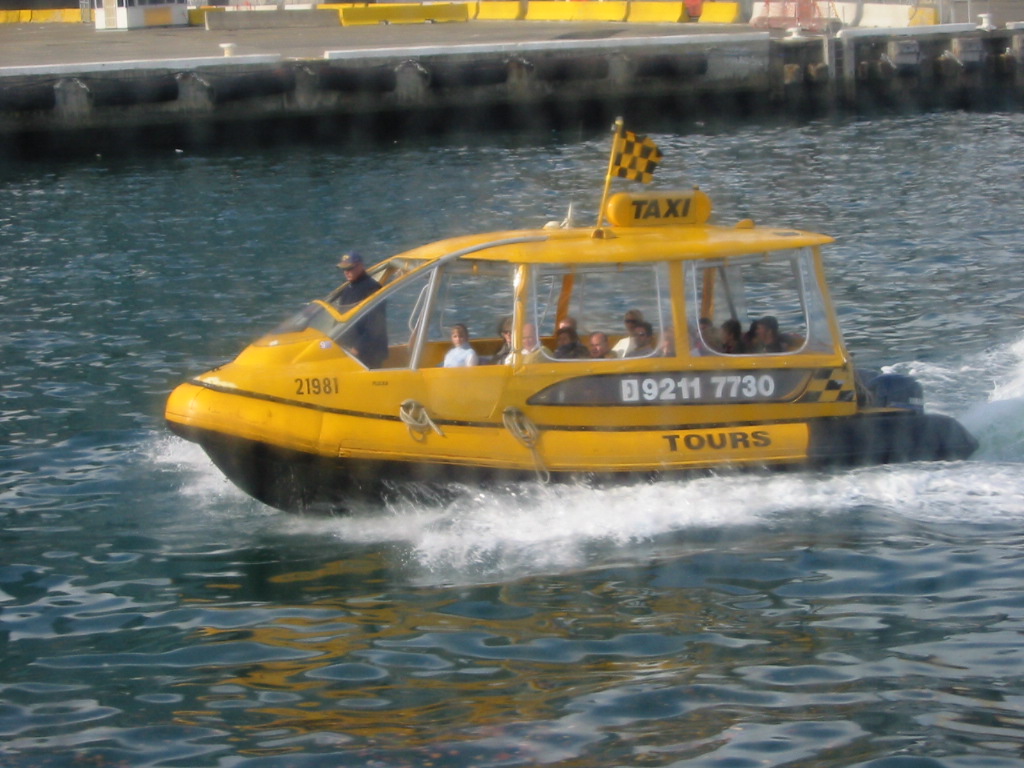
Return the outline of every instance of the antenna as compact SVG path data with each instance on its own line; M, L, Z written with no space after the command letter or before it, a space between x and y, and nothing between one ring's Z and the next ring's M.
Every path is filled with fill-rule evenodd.
M570 201L566 217L560 222L552 220L546 223L543 228L548 230L553 229L569 229L573 228L574 203Z

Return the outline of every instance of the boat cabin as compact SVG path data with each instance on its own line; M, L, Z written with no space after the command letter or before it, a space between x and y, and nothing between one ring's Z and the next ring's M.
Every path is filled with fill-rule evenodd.
M544 372L560 381L530 396L531 404L607 405L636 403L767 402L793 397L806 378L793 369L846 366L846 355L822 279L819 247L832 240L826 236L778 228L760 229L747 220L732 228L706 225L711 203L700 190L614 196L607 207L612 226L597 234L591 229L549 229L460 238L430 245L390 258L370 270L383 289L355 308L336 305L337 291L308 307L274 331L273 338L312 327L358 358L353 340L367 324L386 323L387 355L377 369L427 370L442 365L454 324L466 325L481 365L500 363ZM668 380L605 376L621 370L687 371L754 370L758 373L732 377L692 376ZM604 333L616 354L595 358L587 352L592 333ZM743 339L753 324L767 317L775 327L767 342L763 336ZM559 326L574 323L578 347L559 346ZM739 327L741 339L726 338L730 326ZM852 377L843 387L845 399L852 399ZM651 210L677 212L673 215L651 215Z

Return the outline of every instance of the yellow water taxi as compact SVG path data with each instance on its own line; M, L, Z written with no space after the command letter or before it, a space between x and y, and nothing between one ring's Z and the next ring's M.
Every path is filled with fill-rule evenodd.
M924 413L920 387L910 378L888 375L863 382L852 366L826 286L821 256L830 236L743 220L730 226L710 223L713 203L701 189L608 194L613 177L648 181L660 155L650 140L630 134L617 122L597 226L558 226L455 237L400 253L367 269L355 255L341 262L349 280L246 348L235 360L180 384L168 398L165 417L172 431L199 444L225 475L254 498L287 510L343 509L353 495L378 495L394 484L541 478L545 480L642 480L699 469L786 466L832 466L967 458L977 447L974 439L951 417Z

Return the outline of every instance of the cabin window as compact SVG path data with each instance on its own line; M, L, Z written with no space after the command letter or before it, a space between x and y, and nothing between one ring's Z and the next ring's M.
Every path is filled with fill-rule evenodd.
M450 346L451 327L458 323L466 325L470 333L470 342L484 362L503 344L498 327L502 317L511 316L513 305L513 265L461 259L429 268L392 286L388 285L366 303L357 316L331 334L345 347L350 339L359 335L361 324L386 318L387 356L377 367L390 369L431 367L440 364ZM382 270L381 277L388 280L388 273Z
M687 264L686 275L689 312L688 322L691 354L711 355L758 354L785 354L832 351L833 345L823 299L816 279L811 249L801 249L793 252L762 254L724 259L695 261Z
M599 332L607 335L610 347L618 351L613 357L653 357L675 352L672 336L673 321L669 293L667 264L624 265L543 266L534 269L528 314L523 323L539 330L539 359L550 361L592 360L588 349L591 335ZM626 314L642 316L641 323L650 324L650 334L637 344L647 325L625 324ZM559 326L567 321L575 324L576 338L558 334Z
M426 327L426 348L422 365L438 364L449 347L452 327L457 324L465 324L469 333L469 341L483 362L487 362L504 343L501 331L502 322L513 314L514 265L504 262L494 262L462 258L440 267Z

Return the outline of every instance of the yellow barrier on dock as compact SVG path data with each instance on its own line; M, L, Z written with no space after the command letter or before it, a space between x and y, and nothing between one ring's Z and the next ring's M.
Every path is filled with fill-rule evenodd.
M0 23L82 23L81 9L45 9L23 10L0 10Z
M699 20L700 23L723 23L730 24L741 23L742 19L741 5L737 2L724 2L720 0L714 0L713 2L704 2Z
M528 20L532 21L667 23L683 23L692 20L685 3L678 0L603 0L599 2L575 2L564 0L471 0L470 2L328 3L314 6L315 10L337 10L342 26L447 22ZM0 24L49 23L83 23L82 11L76 7L62 9L0 10ZM699 19L700 23L738 24L744 21L741 2L733 0L705 0ZM913 27L935 25L940 22L938 9L932 7L908 6L908 25ZM188 23L192 26L206 26L206 14L226 12L225 6L201 6L188 9Z
M602 21L619 22L624 21L628 12L628 3L623 0L605 0L601 2L566 2L566 0L530 0L527 4L526 12L524 18L528 21Z
M526 9L526 3L519 0L481 0L476 3L477 9L473 18L479 20L497 20L506 21L523 19Z
M361 8L366 7L370 3L364 2L362 3L326 3L314 6L320 10L330 10L338 12L339 25L345 25L341 14L343 10L356 7Z
M340 11L342 26L385 24L405 24L420 23L465 22L469 20L469 5L465 3L422 4L418 3L386 3L362 6L343 7Z
M599 2L571 2L574 8L573 21L600 21L621 22L626 20L629 9L629 3L625 0L603 0Z
M562 0L531 0L527 5L526 12L524 18L529 21L570 21L573 3Z
M929 7L915 6L911 9L909 23L910 26L927 26L940 24L938 9Z
M201 7L188 9L188 22L189 26L194 26L205 27L206 23L206 15L210 12L223 12L227 9L221 6L199 6Z
M669 0L635 0L628 3L629 7L626 21L637 23L670 23L685 22L689 20L688 13L683 2L673 2Z

